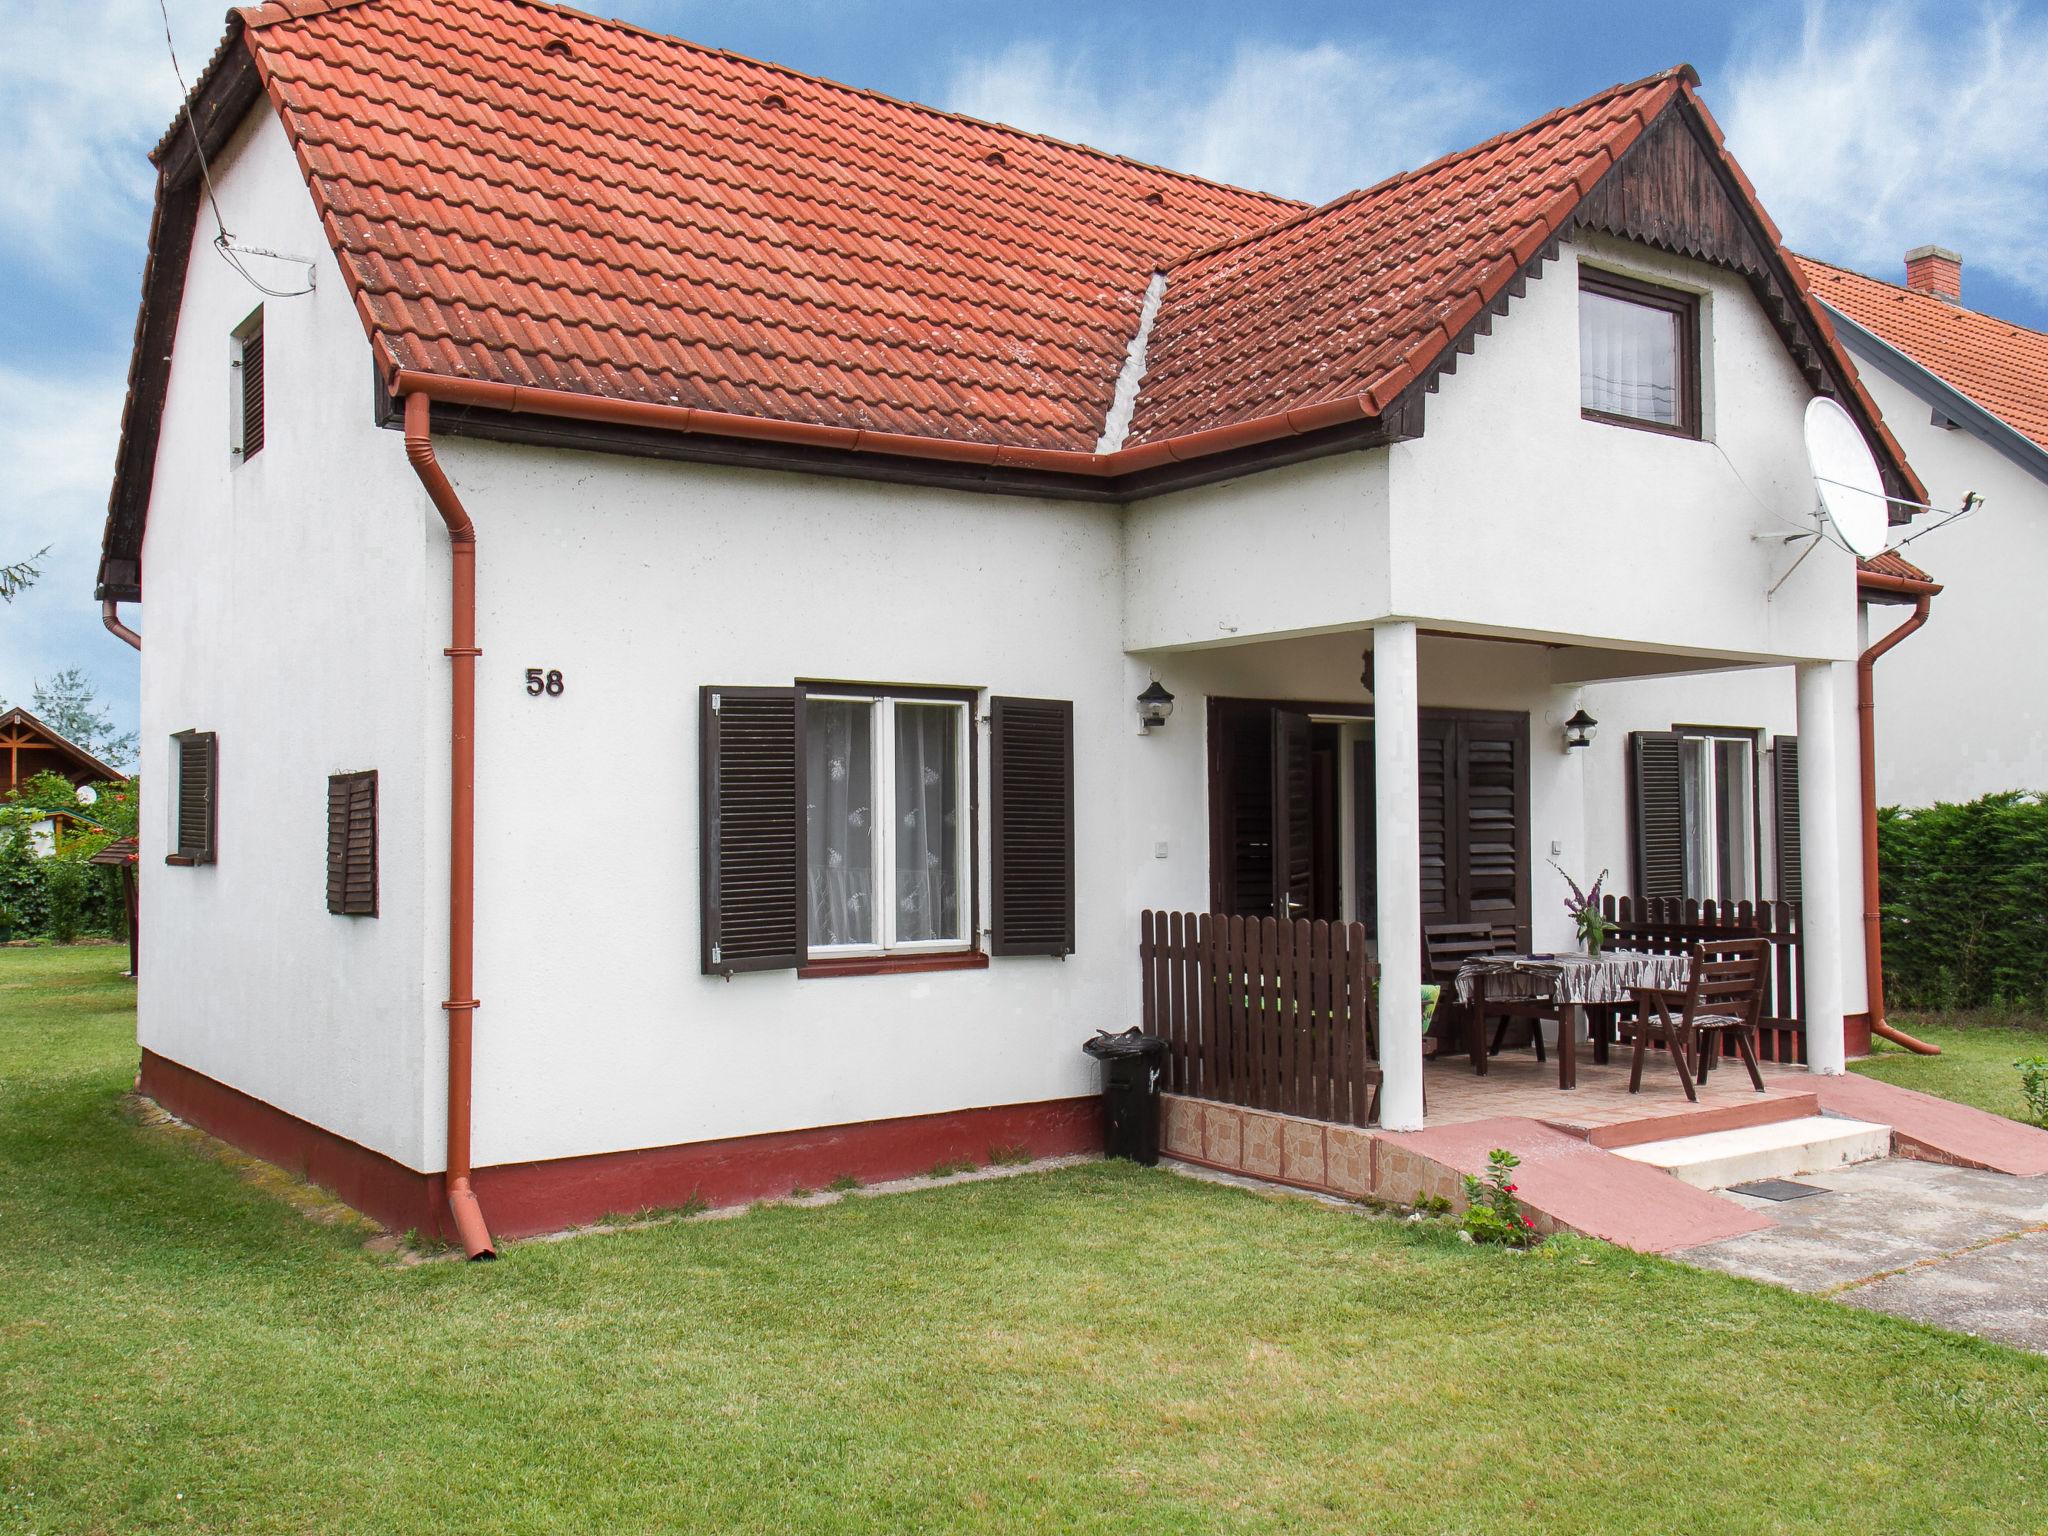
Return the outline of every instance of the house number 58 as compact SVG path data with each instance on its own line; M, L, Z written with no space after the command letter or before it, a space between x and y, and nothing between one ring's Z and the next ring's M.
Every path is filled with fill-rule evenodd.
M528 668L525 674L525 687L528 695L538 697L544 694L548 696L559 696L563 691L563 677L559 670L544 670L537 668Z

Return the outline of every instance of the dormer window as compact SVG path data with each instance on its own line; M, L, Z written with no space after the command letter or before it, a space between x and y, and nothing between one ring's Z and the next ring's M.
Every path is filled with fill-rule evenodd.
M229 395L230 449L236 463L245 462L261 450L265 436L263 311L261 305L231 333Z
M1698 299L1693 295L1584 267L1580 269L1580 372L1582 413L1586 418L1692 437L1700 436L1700 416Z

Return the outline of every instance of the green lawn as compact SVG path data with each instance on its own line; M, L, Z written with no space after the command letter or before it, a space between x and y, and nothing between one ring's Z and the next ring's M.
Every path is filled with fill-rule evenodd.
M2028 1118L2015 1062L2023 1057L2048 1057L2048 1020L2037 1016L1962 1013L1946 1015L1900 1015L1892 1021L1903 1031L1941 1047L1941 1055L1928 1058L1878 1040L1872 1057L1852 1064L1854 1070L1882 1080L1973 1105L2020 1120Z
M365 1250L360 1230L316 1223L179 1136L138 1126L122 1107L134 1060L117 950L0 953L0 1530L1026 1532L2039 1531L2048 1525L2048 1360L1577 1241L1518 1258L1461 1247L1443 1230L1107 1165L509 1248L497 1265L404 1264Z

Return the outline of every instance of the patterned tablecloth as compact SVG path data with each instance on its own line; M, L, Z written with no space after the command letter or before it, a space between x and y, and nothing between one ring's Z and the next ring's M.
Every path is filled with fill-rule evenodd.
M1483 998L1500 1001L1541 999L1567 1006L1629 1002L1633 986L1680 990L1690 982L1690 958L1685 954L1663 955L1617 951L1600 955L1498 956L1466 963L1455 978L1457 1001L1469 1005Z

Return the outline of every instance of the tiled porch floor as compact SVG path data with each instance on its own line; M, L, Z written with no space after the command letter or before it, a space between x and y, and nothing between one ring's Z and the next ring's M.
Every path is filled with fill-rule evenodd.
M1724 1063L1711 1074L1697 1104L1689 1103L1669 1061L1656 1052L1645 1063L1641 1093L1628 1092L1629 1058L1626 1049L1613 1048L1607 1066L1594 1065L1589 1048L1581 1044L1575 1089L1560 1090L1555 1055L1539 1066L1531 1050L1506 1051L1490 1060L1488 1074L1480 1078L1462 1054L1425 1063L1426 1125L1455 1125L1498 1116L1527 1117L1606 1144L1617 1139L1602 1130L1675 1116L1787 1118L1791 1112L1812 1113L1806 1068L1795 1065L1762 1064L1766 1093L1757 1094L1739 1060ZM1673 1128L1659 1135L1687 1134L1686 1128ZM1618 1140L1656 1139L1623 1135Z

